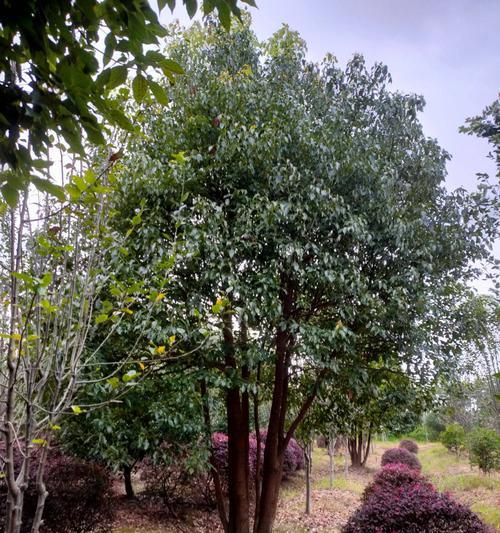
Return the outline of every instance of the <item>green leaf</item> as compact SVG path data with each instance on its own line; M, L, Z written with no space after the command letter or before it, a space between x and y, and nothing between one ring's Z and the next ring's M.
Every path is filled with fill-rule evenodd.
M170 73L183 74L185 72L181 65L180 65L176 62L170 59L163 59L159 64L161 68L164 72L167 75L166 71Z
M167 105L169 103L169 99L167 94L164 88L159 84L153 80L148 81L151 92L159 104L163 105Z
M116 389L120 384L120 380L117 378L119 377L113 377L106 380L109 385L114 389Z
M19 196L19 190L14 187L9 183L7 183L2 186L1 190L3 198L10 207L14 208L17 204Z
M197 8L197 0L184 0L189 17L192 18L196 14Z
M148 86L148 82L144 76L137 74L132 83L132 87L134 98L139 104L143 100L147 90Z
M45 192L56 197L58 200L62 202L66 200L66 196L64 190L61 186L57 185L46 179L39 178L32 175L31 180L35 187L42 192Z
M118 109L114 108L109 110L108 110L107 114L110 119L119 126L125 130L133 132L134 130L133 125L124 113Z
M109 318L108 314L101 314L97 316L95 320L95 323L98 324L105 322Z
M122 381L125 383L127 383L136 378L139 374L136 370L131 370L122 376Z
M109 79L106 86L109 91L125 83L127 78L128 70L126 66L121 65L110 68L110 72Z

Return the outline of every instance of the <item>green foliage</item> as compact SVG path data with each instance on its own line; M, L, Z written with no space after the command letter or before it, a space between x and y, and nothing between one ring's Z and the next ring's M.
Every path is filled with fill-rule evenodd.
M83 416L66 418L61 425L63 430L60 438L66 450L83 458L96 460L108 464L115 472L127 467L132 468L139 461L147 456L153 461L170 461L182 449L184 454L196 454L206 460L206 450L197 442L203 433L200 398L195 389L193 381L179 375L174 378L160 374L152 375L138 383L131 385L119 401L106 403L113 389L113 384L98 383L81 391L78 400L83 403L105 403L98 409L88 410ZM113 350L113 342L108 349Z
M465 446L465 432L464 428L457 423L453 423L455 424L448 425L444 431L440 435L440 441L449 451L458 455Z
M439 416L434 412L429 412L424 415L423 420L425 430L428 436L428 440L434 442L439 440L440 435L446 428L445 424Z
M0 163L9 167L14 172L4 172L0 177L0 186L3 197L12 205L16 203L19 191L31 180L41 191L56 189L51 183L30 174L49 166L45 160L46 150L59 139L63 139L74 153L84 154L84 134L91 143L104 144L105 138L104 122L128 130L133 131L133 124L127 117L119 100L113 98L110 92L125 83L130 73L135 72L132 84L134 96L138 102L143 100L149 89L160 104L167 101L166 91L155 82L150 70L161 72L171 80L184 69L178 64L152 48L167 32L158 22L157 15L148 2L136 0L125 2L114 0L77 0L73 2L61 2L54 0L28 0L20 2L4 1L0 13L0 68L2 79L0 86ZM216 8L221 22L228 29L232 14L241 15L237 0L204 0L203 11L207 15ZM184 1L191 18L197 10L197 0ZM175 8L176 0L158 2L160 10L167 5L171 9ZM244 0L247 4L254 5L253 0Z
M493 430L482 428L477 428L467 435L467 444L469 453L469 457L471 465L477 465L485 474L500 468L500 435Z
M427 442L428 438L427 437L427 433L425 429L422 425L418 425L414 430L409 433L408 432L408 437L419 442Z

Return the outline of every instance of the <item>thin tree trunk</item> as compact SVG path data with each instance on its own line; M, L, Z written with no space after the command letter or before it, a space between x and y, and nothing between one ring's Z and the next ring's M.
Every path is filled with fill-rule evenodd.
M259 513L260 495L261 473L261 461L262 441L260 432L259 411L259 403L258 388L260 385L260 373L261 365L259 361L257 368L257 374L256 378L257 386L257 390L254 395L254 426L256 438L256 454L255 477L255 498L254 521L254 533Z
M205 380L200 380L200 387L203 403L203 412L206 432L207 434L207 445L209 446L210 452L211 477L214 484L214 488L218 513L225 533L229 532L229 526L227 514L225 506L224 497L220 477L215 460L213 451L210 413L208 401L207 389Z
M310 442L308 442L305 447L306 477L306 504L305 513L310 514L312 509L311 498L311 483L312 461L312 446Z
M48 495L44 481L45 467L49 450L49 443L48 440L44 447L42 448L40 460L38 467L36 483L38 495L36 510L32 526L32 533L39 533L42 522L43 515L46 499Z
M333 489L334 479L334 462L335 450L336 438L330 431L328 443L329 463L329 486L330 490Z
M370 448L372 435L372 426L370 425L368 432L368 433L365 446L365 450L363 458L361 464L364 467L367 461L370 452Z
M344 437L344 474L347 479L348 473L348 459L349 455L348 446L348 442L347 437Z
M135 493L133 487L131 473L132 475L132 467L129 465L123 465L122 469L123 473L124 479L125 490L127 498L131 498L129 499L135 498Z

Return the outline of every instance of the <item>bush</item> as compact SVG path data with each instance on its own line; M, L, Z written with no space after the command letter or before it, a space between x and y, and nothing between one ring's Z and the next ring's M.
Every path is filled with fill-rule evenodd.
M303 451L294 438L291 438L289 443L285 451L284 455L283 472L283 476L286 477L292 473L305 468L305 459Z
M381 465L384 466L391 463L395 463L404 464L408 466L413 469L420 471L421 469L421 464L416 455L403 448L391 448L386 451L382 456L381 461Z
M444 494L437 493L429 483L416 480L399 486L384 482L377 490L372 490L368 498L349 520L342 530L342 533L392 533L396 532L417 533L492 533L492 529L487 526L471 511Z
M43 516L44 525L42 530L54 533L101 533L110 531L110 524L113 517L111 504L112 494L112 479L108 471L101 466L63 455L58 450L54 449L49 452L45 470L45 482L48 493ZM25 494L24 501L22 533L26 533L30 531L36 508L38 495L35 483L37 464L38 464L36 451L30 469L30 484ZM6 514L6 496L7 490L5 481L3 478L0 482L0 494L1 502L0 509L1 521L4 522ZM20 464L19 458L15 463Z
M163 443L161 447L162 452L155 462L148 458L141 461L139 468L142 480L144 481L146 494L160 497L169 510L175 516L174 506L186 503L197 505L213 505L212 483L210 474L200 465L193 464L189 452L185 450L173 450L167 443Z
M397 489L412 483L418 482L422 484L428 484L432 487L428 481L421 475L419 471L411 468L408 465L400 463L389 463L382 468L379 472L375 474L373 481L366 488L361 499L366 502L374 492L385 491L392 488Z
M399 444L399 448L405 449L410 452L416 454L418 454L419 448L417 443L412 440L407 439L403 439Z
M410 437L414 440L420 442L427 442L428 438L428 436L426 430L423 426L418 426L410 433L407 435Z
M488 473L492 471L500 468L500 435L496 434L493 430L481 428L477 428L468 435L468 443L469 457L471 465L477 465L484 473Z
M452 424L447 426L445 430L441 433L439 437L440 441L449 451L458 455L465 445L465 431L463 427L457 423Z

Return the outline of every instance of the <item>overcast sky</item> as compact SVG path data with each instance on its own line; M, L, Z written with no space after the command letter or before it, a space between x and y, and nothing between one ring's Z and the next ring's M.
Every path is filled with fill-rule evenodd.
M470 190L475 187L477 172L487 172L494 177L495 165L487 157L488 145L484 140L458 133L458 127L464 123L466 118L478 114L497 97L500 90L500 0L256 0L259 9L250 9L253 19L253 28L260 39L266 39L284 23L299 32L308 45L308 57L319 62L327 52L332 52L343 66L355 52L363 53L369 65L379 60L388 66L393 78L393 88L401 91L422 94L427 102L425 110L420 117L427 135L438 139L440 145L453 156L448 165L447 185L450 189L464 187ZM496 255L500 257L500 244L496 243ZM182 21L186 23L187 17L181 16ZM180 17L181 11L177 10L175 15Z

